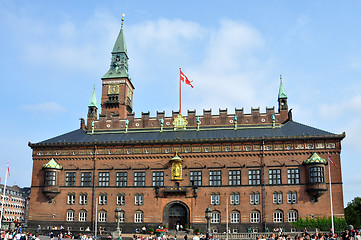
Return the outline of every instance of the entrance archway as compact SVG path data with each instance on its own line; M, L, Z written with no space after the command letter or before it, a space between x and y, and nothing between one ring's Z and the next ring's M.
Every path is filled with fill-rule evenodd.
M182 225L183 227L187 224L189 224L189 217L190 215L188 206L184 203L180 201L174 201L169 203L164 207L163 214L163 224L167 225L169 230L170 229L175 229L177 224Z

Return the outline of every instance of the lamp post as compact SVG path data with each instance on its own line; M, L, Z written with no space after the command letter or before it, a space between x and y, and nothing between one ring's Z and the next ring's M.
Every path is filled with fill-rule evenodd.
M209 206L205 211L205 217L207 221L207 225L206 238L209 239L210 231L210 221L212 217L212 210Z
M119 207L118 206L115 210L115 215L117 222L117 227L116 231L118 235L119 238L120 235L120 228L119 226L121 214L122 209Z

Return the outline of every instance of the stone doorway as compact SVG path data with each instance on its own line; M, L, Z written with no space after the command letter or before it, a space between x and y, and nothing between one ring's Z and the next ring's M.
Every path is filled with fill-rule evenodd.
M168 203L165 207L163 211L163 223L168 226L168 229L176 229L176 225L178 224L183 226L184 228L186 224L189 224L189 209L187 205L182 202L178 201L173 201L175 202Z

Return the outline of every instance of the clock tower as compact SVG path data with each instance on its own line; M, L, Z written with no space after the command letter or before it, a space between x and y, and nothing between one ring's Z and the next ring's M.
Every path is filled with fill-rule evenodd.
M101 111L101 115L119 115L120 119L125 119L127 115L132 113L132 107L133 95L134 87L129 77L128 70L128 58L126 45L124 37L123 30L124 14L123 14L120 32L114 45L112 53L110 68L106 74L102 78L102 88Z

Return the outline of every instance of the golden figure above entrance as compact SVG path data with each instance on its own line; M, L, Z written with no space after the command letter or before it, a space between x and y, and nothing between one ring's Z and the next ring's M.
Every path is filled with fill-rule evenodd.
M170 161L172 165L171 172L171 179L174 180L182 180L182 162L183 160L179 157L177 153L176 154Z

